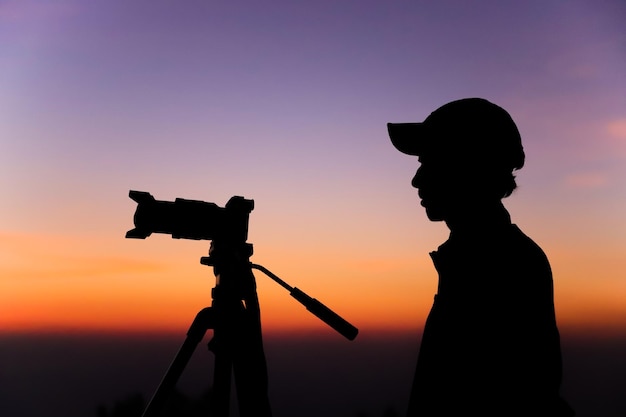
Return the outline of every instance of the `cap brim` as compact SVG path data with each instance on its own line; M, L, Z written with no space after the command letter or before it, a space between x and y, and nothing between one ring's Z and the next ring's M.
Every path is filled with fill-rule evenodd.
M426 129L423 123L388 123L387 126L390 139L396 149L405 154L418 156L423 151L425 132Z

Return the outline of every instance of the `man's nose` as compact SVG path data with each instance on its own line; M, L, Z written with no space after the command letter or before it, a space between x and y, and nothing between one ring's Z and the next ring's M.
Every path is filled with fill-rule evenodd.
M421 180L422 177L421 172L421 168L417 168L419 169L416 172L416 173L412 179L411 184L414 188L420 188Z

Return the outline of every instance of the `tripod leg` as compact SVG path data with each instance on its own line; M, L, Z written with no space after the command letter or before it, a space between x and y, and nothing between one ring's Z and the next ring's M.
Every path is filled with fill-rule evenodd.
M231 352L222 345L220 347L220 332L216 329L214 337L209 344L209 349L215 354L213 387L212 388L213 392L211 404L211 416L220 417L229 417L230 404L231 382L233 359Z
M271 417L271 409L268 396L268 384L267 367L263 348L258 304L258 300L255 293L245 298L245 304L240 301L223 304L218 300L213 303L220 313L216 319L216 326L214 330L214 337L208 346L215 355L214 382L213 388L212 416L219 417L227 417L229 413L231 381L234 377L240 417Z
M260 312L257 295L253 293L246 298L246 305L241 324L244 330L241 334L238 346L237 357L233 366L239 402L240 413L241 417L272 417L268 393L268 373L263 346L260 317Z
M212 328L213 316L211 308L205 308L199 312L188 330L186 338L171 364L143 414L142 417L154 417L158 416L165 402L175 387L183 371L190 359L196 347L200 343L208 329Z

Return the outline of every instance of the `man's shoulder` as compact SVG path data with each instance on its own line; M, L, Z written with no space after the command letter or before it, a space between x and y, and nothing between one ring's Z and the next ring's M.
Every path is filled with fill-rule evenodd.
M509 229L508 227L509 235L512 240L522 246L524 246L530 249L538 251L543 253L543 249L530 237L525 233L523 232L519 226L515 224L511 224Z
M549 262L547 256L542 248L531 238L520 229L516 224L512 224L510 230L509 234L512 250L528 259L533 259L536 263L544 264L549 266Z

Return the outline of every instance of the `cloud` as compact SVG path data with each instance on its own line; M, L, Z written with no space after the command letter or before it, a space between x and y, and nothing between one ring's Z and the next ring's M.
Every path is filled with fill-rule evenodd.
M626 118L617 119L612 121L608 123L606 128L607 132L611 138L622 140L626 140Z
M591 189L595 188L599 188L603 187L607 185L609 181L607 175L603 173L599 172L584 172L568 175L565 180L567 185L573 188Z

